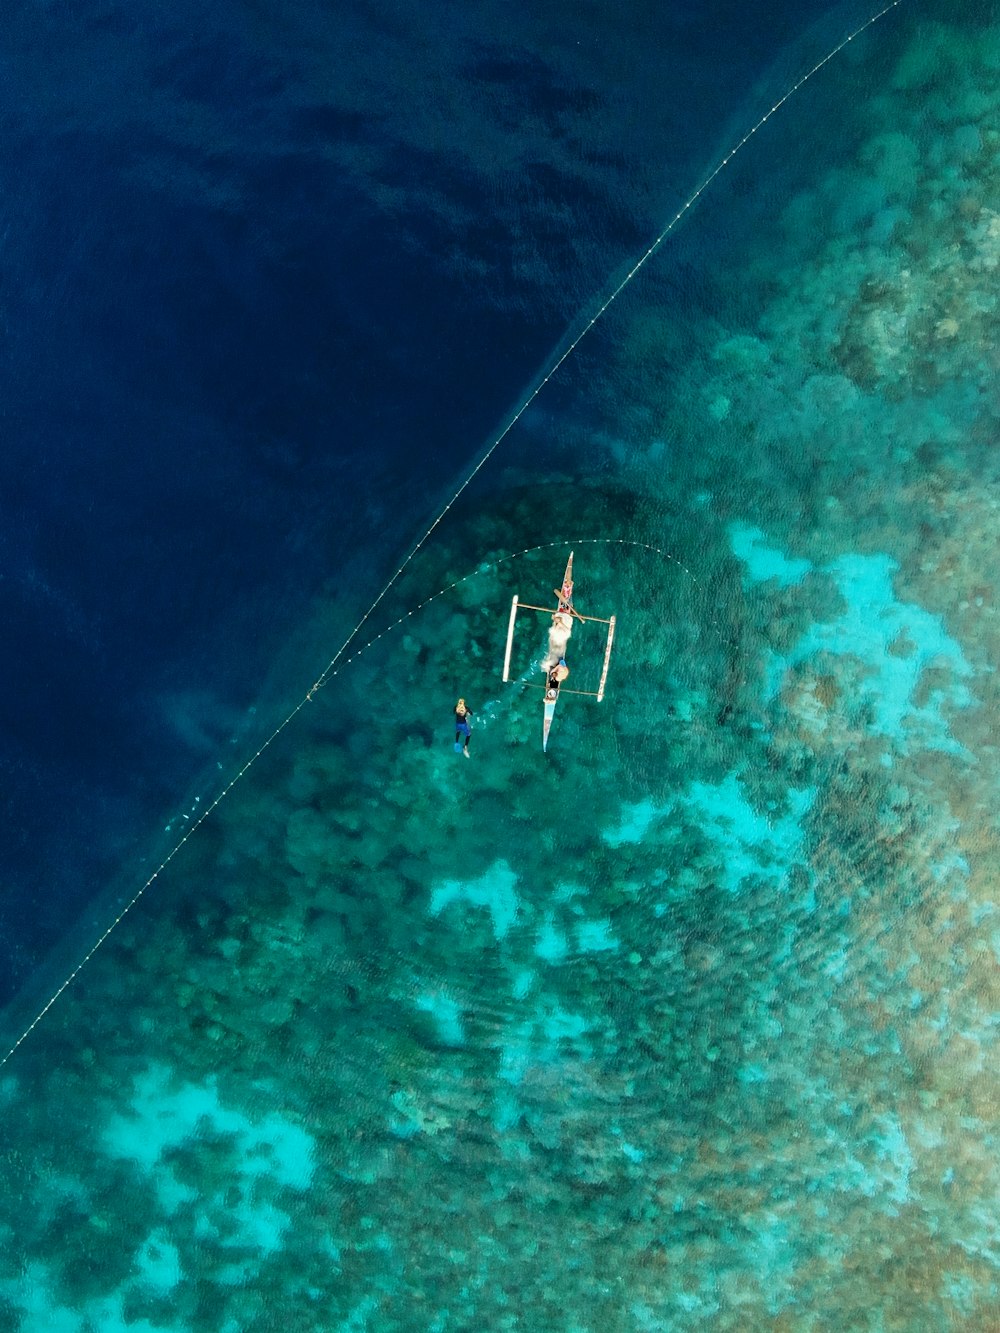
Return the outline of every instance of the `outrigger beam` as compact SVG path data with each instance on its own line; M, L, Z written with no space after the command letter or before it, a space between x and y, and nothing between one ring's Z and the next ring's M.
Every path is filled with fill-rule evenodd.
M598 697L595 691L588 691L571 688L564 685L560 685L559 690L559 694L571 694L581 696L596 698ZM547 690L549 686L534 682L523 682L529 688Z
M609 626L602 672L596 697L598 702L602 701L604 694L614 636L616 622L616 618L613 614L607 622Z
M584 621L590 621L607 624L611 623L610 619L581 614L573 608L545 607L524 603L519 603L519 609L527 609L552 614L571 614L577 619Z
M514 595L512 601L509 623L502 679L506 683L509 679L509 671L515 622L518 606L518 596Z

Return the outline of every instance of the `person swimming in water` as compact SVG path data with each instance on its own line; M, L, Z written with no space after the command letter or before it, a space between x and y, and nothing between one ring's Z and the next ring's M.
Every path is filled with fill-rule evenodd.
M464 757L469 758L469 745L471 737L471 724L469 720L473 715L466 705L464 698L459 698L455 708L455 753L462 753Z

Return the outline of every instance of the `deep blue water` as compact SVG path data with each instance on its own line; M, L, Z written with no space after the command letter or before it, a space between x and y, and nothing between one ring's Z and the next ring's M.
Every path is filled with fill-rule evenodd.
M278 687L251 717L270 664L320 589L339 579L347 606L361 613L448 488L572 323L688 193L743 116L810 62L809 26L829 10L785 2L760 9L726 0L684 5L541 4L528 16L500 4L347 8L302 0L215 5L88 2L8 5L0 47L3 117L0 157L0 363L2 580L0 997L9 995L113 873L130 874L192 785L249 749L287 703ZM843 14L823 30L847 30Z

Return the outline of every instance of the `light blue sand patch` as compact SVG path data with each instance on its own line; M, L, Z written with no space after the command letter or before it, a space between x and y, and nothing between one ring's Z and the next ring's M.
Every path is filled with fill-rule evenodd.
M108 1296L92 1299L73 1309L59 1304L50 1295L48 1273L42 1264L36 1262L28 1266L20 1279L0 1282L0 1291L20 1314L18 1333L90 1333L93 1329L105 1333L182 1333L177 1325L154 1324L144 1318L126 1320L123 1313L124 1293L130 1284Z
M432 892L430 910L432 916L437 916L453 902L466 902L473 906L487 908L491 915L495 939L500 942L506 935L518 914L518 899L514 890L518 879L505 860L497 860L478 880L470 881L449 880L437 886Z
M173 1214L183 1205L197 1198L197 1190L190 1186L185 1184L170 1173L162 1171L157 1178L157 1194L162 1210L168 1214Z
M542 1002L534 1016L506 1028L501 1045L499 1077L510 1084L518 1084L528 1069L534 1066L558 1063L562 1057L561 1043L577 1044L588 1030L589 1024L585 1017L562 1008L558 1003L547 1000Z
M504 1134L524 1120L541 1141L554 1148L559 1141L561 1116L557 1111L565 1102L566 1069L591 1059L594 1054L585 1038L591 1024L586 1017L563 1008L557 1001L542 997L530 1017L506 1026L501 1039L498 1081L493 1100L493 1124L498 1133ZM505 1153L515 1158L524 1150L524 1145L515 1138L503 1145ZM522 1099L519 1089L527 1080L534 1091L527 1104ZM547 1089L548 1097L540 1096Z
M566 936L555 927L552 913L548 913L537 935L535 946L535 954L550 964L557 964L565 958L568 950Z
M138 1250L135 1261L138 1281L143 1285L152 1289L159 1294L165 1294L174 1288L181 1279L182 1273L178 1250L167 1238L166 1233L161 1230L156 1230L150 1234Z
M273 1111L254 1124L244 1113L222 1106L214 1077L199 1085L187 1083L171 1091L171 1071L167 1066L154 1064L135 1080L133 1097L128 1113L112 1115L101 1137L104 1150L111 1157L130 1160L153 1181L162 1210L171 1214L182 1204L200 1196L202 1206L195 1222L195 1234L227 1246L251 1248L268 1254L280 1248L282 1235L289 1223L289 1216L256 1196L256 1181L265 1176L284 1186L300 1190L308 1188L314 1170L312 1137ZM216 1194L198 1196L177 1181L172 1170L160 1160L165 1151L189 1141L197 1143L198 1135L207 1129L209 1134L232 1138L234 1166Z
M749 1063L739 1067L737 1071L737 1078L742 1085L749 1085L765 1083L769 1081L770 1076L765 1068L759 1064Z
M6 1280L0 1284L0 1290L21 1313L20 1333L81 1333L85 1317L66 1307L55 1304L49 1292L48 1274L42 1264L35 1262L27 1267L20 1281Z
M974 1315L977 1302L977 1290L975 1282L966 1274L960 1274L944 1273L941 1278L942 1292L944 1298L954 1305L961 1315L967 1319Z
M815 788L789 789L787 795L788 811L779 817L759 813L743 795L738 773L731 773L718 784L695 782L683 793L663 807L655 807L648 799L637 805L624 805L619 828L604 831L604 839L613 846L640 841L655 820L667 816L681 806L703 832L718 844L723 886L729 893L736 893L744 879L752 875L767 875L784 883L791 865L799 860L803 835L802 822L815 800Z
M555 1004L543 1016L541 1022L542 1030L548 1042L554 1044L564 1040L572 1041L582 1036L589 1026L588 1020L582 1015L570 1012ZM547 1050L552 1051L555 1046L550 1046Z
M597 952L615 950L619 947L619 942L613 934L610 921L606 919L581 922L576 928L578 947L583 952Z
M771 1211L756 1215L745 1223L751 1238L747 1244L748 1252L752 1255L755 1270L767 1284L772 1303L776 1294L774 1287L784 1288L786 1277L791 1275L795 1265L795 1253L792 1230L787 1219L778 1216Z
M186 1084L174 1092L167 1092L171 1071L167 1066L155 1064L135 1079L134 1092L129 1113L112 1115L103 1135L104 1148L112 1157L131 1160L144 1169L151 1170L166 1149L174 1147L196 1133L200 1122L204 1120L220 1134L238 1133L248 1123L244 1117L221 1107L213 1082L202 1085Z
M363 1298L345 1318L336 1326L335 1333L364 1333L368 1328L369 1317L378 1309L378 1299L372 1295Z
M958 643L945 632L941 619L912 603L897 602L891 580L898 566L889 556L845 554L822 569L833 578L846 607L840 616L811 626L785 659L774 653L768 666L766 698L774 698L788 669L819 654L857 658L868 671L856 687L872 711L872 730L892 738L904 754L915 737L928 749L967 755L963 747L951 736L941 706L967 707L972 698L961 681L974 674ZM785 587L797 583L811 567L808 561L792 560L765 544L760 530L744 524L732 524L729 533L734 554L746 564L749 581L760 582L772 577ZM912 701L924 669L944 667L952 674L949 683L930 692L926 702L918 705Z
M196 1239L226 1246L237 1245L241 1248L252 1248L269 1255L280 1250L283 1233L290 1223L289 1216L269 1203L253 1199L249 1191L243 1189L236 1201L226 1198L224 1210L216 1210L211 1216L206 1212L202 1213L194 1230ZM241 1285L256 1268L256 1264L240 1261L223 1267L219 1273L219 1280L230 1285ZM231 1230L235 1221L239 1240L232 1239ZM222 1196L217 1196L216 1203L222 1204Z
M746 1225L751 1237L746 1246L753 1268L766 1292L767 1309L773 1317L795 1301L792 1283L797 1261L796 1225L768 1210L747 1220Z
M871 708L874 731L893 738L905 754L908 740L916 735L927 749L965 754L965 749L954 740L940 710L944 704L961 709L972 701L968 690L960 681L974 674L958 643L945 633L941 619L916 605L896 602L891 579L898 566L888 555L863 556L848 554L827 566L847 607L838 618L813 626L793 649L784 665L793 666L820 653L858 658L870 671L857 687ZM918 706L912 700L925 668L946 667L953 679L945 686L931 692L926 703Z
M736 893L742 881L750 875L773 874L776 869L782 879L799 856L803 836L802 821L815 800L815 789L788 789L789 812L777 819L769 818L755 810L742 793L737 774L731 773L719 784L692 783L683 799L689 811L697 814L699 826L722 847L723 886L729 893Z
M440 1038L446 1045L461 1046L465 1041L461 1007L450 997L439 991L432 993L425 993L417 997L415 1004L417 1009L431 1014L436 1024Z
M730 545L734 555L747 566L747 582L760 583L774 580L782 587L789 587L800 583L813 566L808 559L791 559L777 548L769 545L763 532L755 527L737 522L730 525L729 531Z
M408 1090L401 1089L392 1094L390 1101L395 1113L389 1120L389 1131L399 1139L407 1139L426 1132L435 1133L439 1127L434 1117L426 1114L420 1104Z
M514 977L512 989L513 999L521 1000L527 997L535 981L535 974L531 969L523 968L518 970Z
M602 836L609 845L617 847L627 844L637 844L642 841L653 821L669 811L671 807L658 808L648 797L637 803L622 805L621 821L617 829L604 829Z
M909 1182L915 1160L897 1116L884 1114L875 1118L881 1129L876 1141L876 1157L883 1165L880 1173L883 1186L887 1189L889 1198L894 1202L902 1204L907 1202L910 1196Z
M910 1199L910 1177L915 1164L913 1154L899 1120L895 1115L883 1114L874 1118L879 1130L870 1141L871 1157L867 1166L855 1156L846 1154L842 1167L834 1173L839 1188L851 1192L856 1191L868 1198L874 1198L891 1205L903 1205ZM885 1208L890 1216L898 1216L898 1207L893 1206Z
M942 855L929 862L929 869L938 883L942 883L948 880L968 879L970 874L970 868L968 860L954 849L950 849ZM949 832L956 833L962 827L959 820L948 820L947 827Z

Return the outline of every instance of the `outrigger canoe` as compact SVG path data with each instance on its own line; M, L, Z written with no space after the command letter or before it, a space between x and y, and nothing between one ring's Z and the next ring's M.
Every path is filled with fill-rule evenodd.
M543 704L543 752L547 751L547 745L557 703L562 692L593 697L599 702L603 701L615 631L616 616L605 618L581 614L573 603L573 552L569 553L561 588L553 590L558 604L554 607L545 607L521 602L516 594L512 599L502 679L505 683L509 680L510 664L517 614L523 610L552 615L548 652L541 665L546 674ZM569 674L566 658L567 647L573 626L576 621L600 623L608 626L599 685L596 691L569 689L564 683Z

